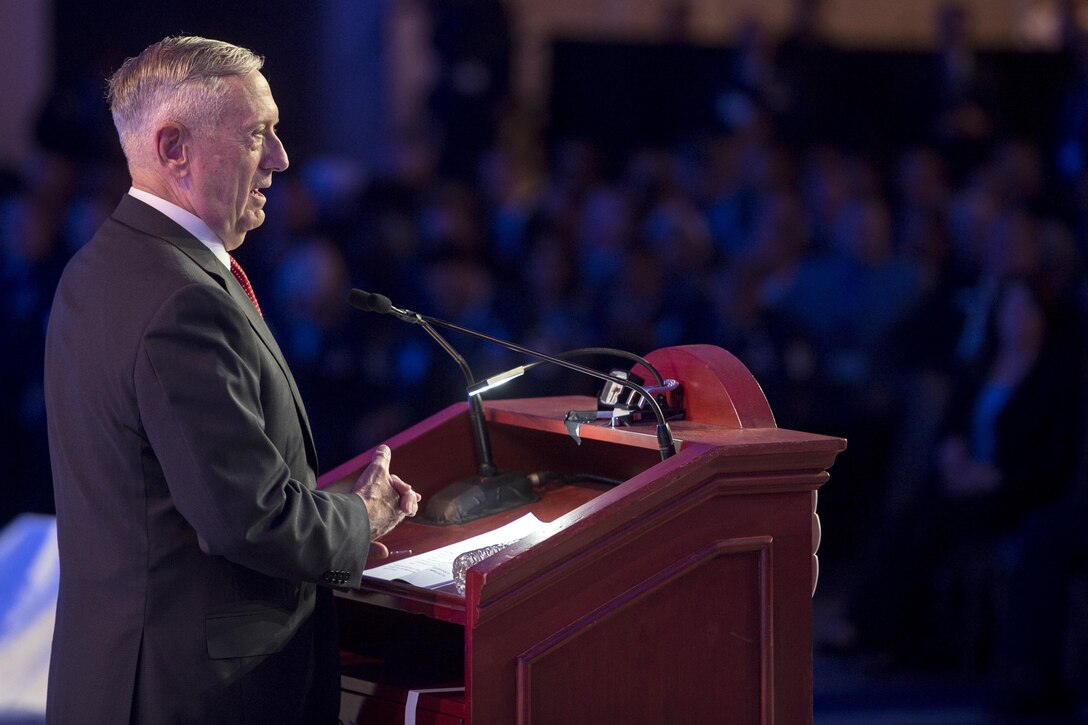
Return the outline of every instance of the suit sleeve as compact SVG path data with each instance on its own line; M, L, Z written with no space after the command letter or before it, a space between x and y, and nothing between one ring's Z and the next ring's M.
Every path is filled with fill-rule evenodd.
M263 409L262 385L280 385L289 399L288 382L271 360L241 310L212 285L193 284L180 289L163 304L144 333L134 372L139 409L147 440L163 472L175 506L196 530L202 550L269 575L288 579L329 583L359 586L369 544L370 527L365 505L356 495L319 492L293 476L283 453L269 436L266 416L276 415L299 429L289 437L301 445L302 433L293 402L277 411Z

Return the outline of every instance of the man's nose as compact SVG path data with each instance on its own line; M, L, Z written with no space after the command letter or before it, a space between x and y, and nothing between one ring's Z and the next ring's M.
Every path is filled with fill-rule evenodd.
M266 147L267 152L264 167L276 172L283 171L289 167L289 159L285 148L281 140L273 133L271 136L271 142Z

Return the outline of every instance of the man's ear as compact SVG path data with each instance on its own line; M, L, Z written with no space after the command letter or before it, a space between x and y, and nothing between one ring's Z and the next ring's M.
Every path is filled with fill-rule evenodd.
M188 143L190 136L189 132L182 124L175 122L168 122L160 126L156 134L156 148L158 162L175 176L181 178L188 175L190 168L189 147Z

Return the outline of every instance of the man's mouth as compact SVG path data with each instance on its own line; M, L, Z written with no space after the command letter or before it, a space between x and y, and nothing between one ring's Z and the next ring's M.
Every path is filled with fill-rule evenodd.
M265 197L261 191L260 187L254 187L249 192L251 196L253 196L262 201L264 201Z

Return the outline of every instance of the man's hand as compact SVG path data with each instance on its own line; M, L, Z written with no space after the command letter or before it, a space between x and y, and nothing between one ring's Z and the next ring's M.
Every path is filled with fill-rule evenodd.
M362 471L351 491L361 498L366 506L370 518L371 530L370 556L374 558L385 558L388 554L388 548L376 540L391 530L407 516L414 516L418 510L418 504L422 497L398 476L390 474L389 467L392 453L387 445L379 445L375 452L373 461Z

